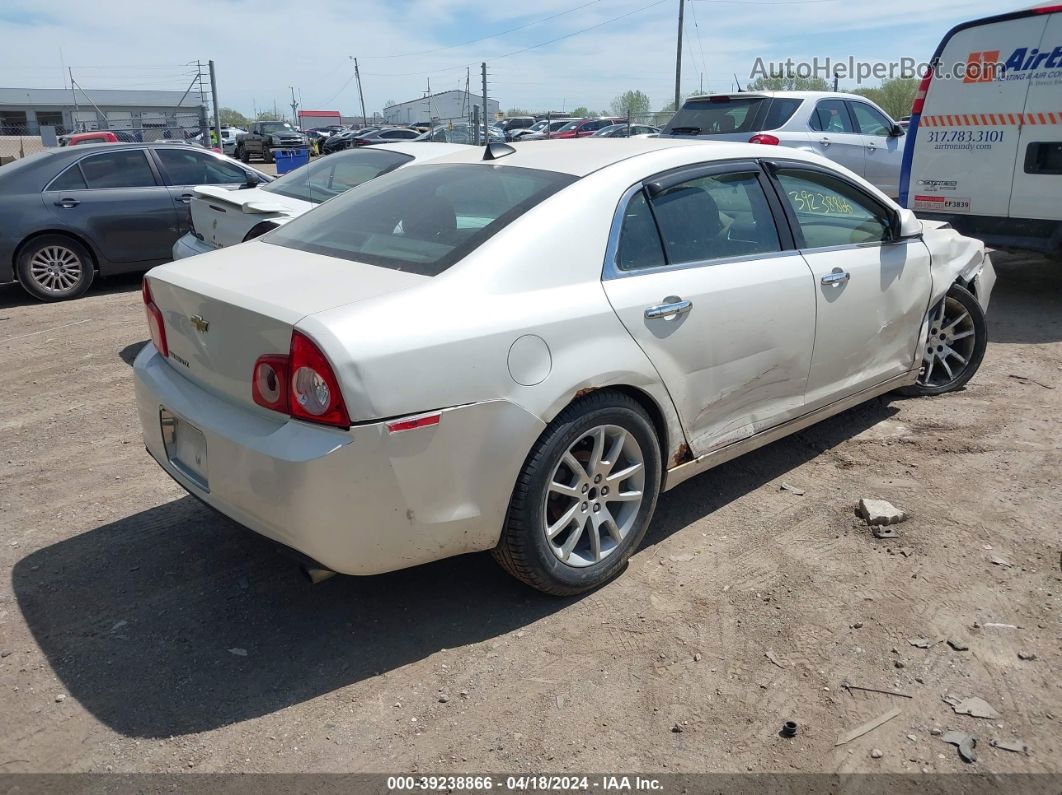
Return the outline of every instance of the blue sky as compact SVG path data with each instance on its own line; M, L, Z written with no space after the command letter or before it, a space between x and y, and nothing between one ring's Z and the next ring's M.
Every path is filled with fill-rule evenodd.
M478 63L487 60L491 78L490 94L506 107L569 110L581 104L600 111L624 90L637 89L649 94L655 110L673 97L678 0L543 0L497 4L480 0L394 0L384 3L355 0L317 0L299 5L286 0L181 0L180 4L121 1L96 4L57 0L44 12L31 0L4 0L0 15L0 74L5 87L62 87L66 65L85 88L186 88L189 61L215 59L222 103L245 112L288 103L293 85L305 108L336 109L352 115L357 101L350 55L359 56L368 111L379 110L387 99L402 101L421 96L429 81L433 91L465 87L465 65L472 65L472 88L478 91ZM906 56L926 60L945 31L958 22L1019 7L995 0L891 0L887 3L864 0L686 0L683 92L705 89L731 91L735 72L743 85L757 57L769 60L824 58L890 61Z

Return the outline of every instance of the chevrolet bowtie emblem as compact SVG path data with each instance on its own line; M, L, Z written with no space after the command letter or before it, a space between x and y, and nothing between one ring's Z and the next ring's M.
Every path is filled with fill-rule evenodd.
M203 333L207 333L209 326L209 321L199 315L193 315L188 319L198 332Z

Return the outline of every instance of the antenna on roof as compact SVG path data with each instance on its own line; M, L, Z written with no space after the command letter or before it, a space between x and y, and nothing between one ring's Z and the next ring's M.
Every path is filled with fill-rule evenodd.
M508 144L499 142L493 142L486 145L483 157L483 161L488 161L495 160L513 153L517 150Z
M736 84L738 92L742 92L742 89L735 72L734 74L735 84Z

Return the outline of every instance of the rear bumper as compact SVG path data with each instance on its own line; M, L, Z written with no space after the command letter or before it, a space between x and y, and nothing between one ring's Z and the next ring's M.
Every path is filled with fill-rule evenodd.
M438 425L392 434L383 422L356 426L347 431L295 421L221 399L185 379L148 344L134 362L136 396L145 445L158 464L190 493L220 512L260 534L284 544L340 573L366 575L399 569L466 552L491 549L497 542L513 487L527 450L545 426L537 417L507 401L477 403L445 410ZM163 407L180 421L194 425L206 439L206 488L170 462L163 440L159 413Z
M189 232L177 240L174 244L172 250L172 256L174 260L177 260L217 250L215 247L199 239Z

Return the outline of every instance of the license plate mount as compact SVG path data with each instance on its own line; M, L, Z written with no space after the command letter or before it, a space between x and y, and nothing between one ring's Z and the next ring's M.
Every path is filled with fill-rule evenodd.
M205 437L201 430L185 420L178 417L164 407L160 407L160 425L167 458L171 465L203 491L209 492L207 445Z

